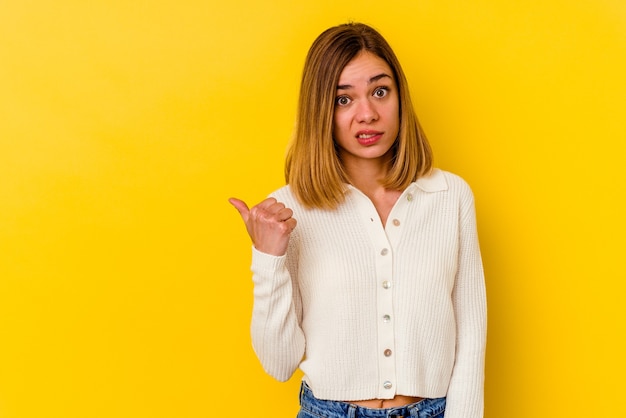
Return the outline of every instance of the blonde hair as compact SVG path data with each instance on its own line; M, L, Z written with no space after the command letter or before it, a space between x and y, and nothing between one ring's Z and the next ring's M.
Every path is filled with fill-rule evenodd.
M327 29L313 43L306 58L302 77L294 136L288 149L285 166L285 178L298 200L306 207L333 209L344 201L345 183L349 182L343 166L339 158L333 135L333 120L337 85L341 73L346 65L362 51L372 53L384 60L391 68L399 92L400 125L398 137L393 147L393 155L387 175L381 182L388 189L403 190L412 182L431 171L433 161L431 148L423 131L420 126L411 101L407 81L399 62L390 46L375 29L360 23L348 23Z

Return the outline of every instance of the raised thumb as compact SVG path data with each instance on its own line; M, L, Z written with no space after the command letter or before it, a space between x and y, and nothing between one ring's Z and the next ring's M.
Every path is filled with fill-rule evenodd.
M229 198L228 200L237 210L245 222L246 221L247 221L249 214L250 211L248 205L243 201L239 199L235 198Z

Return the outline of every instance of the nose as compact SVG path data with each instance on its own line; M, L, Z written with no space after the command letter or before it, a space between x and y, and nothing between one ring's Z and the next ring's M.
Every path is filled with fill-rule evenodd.
M359 102L357 107L357 111L356 118L358 122L366 123L370 123L378 119L378 113L374 104L370 100L366 99Z

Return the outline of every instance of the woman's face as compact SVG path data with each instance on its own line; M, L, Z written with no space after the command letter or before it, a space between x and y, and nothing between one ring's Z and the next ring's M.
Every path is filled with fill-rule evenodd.
M388 155L397 137L399 129L399 99L396 80L394 80L392 70L384 60L373 54L366 52L361 52L345 66L339 78L335 102L333 133L334 139L339 148L340 156L345 165L357 164L366 160L377 161L386 164Z

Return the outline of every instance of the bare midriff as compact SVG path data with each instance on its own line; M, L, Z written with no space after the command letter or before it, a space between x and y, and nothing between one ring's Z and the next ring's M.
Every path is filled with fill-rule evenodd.
M412 404L420 401L425 398L397 395L392 399L374 399L358 401L345 401L348 403L362 407L369 408L391 408L404 406Z

